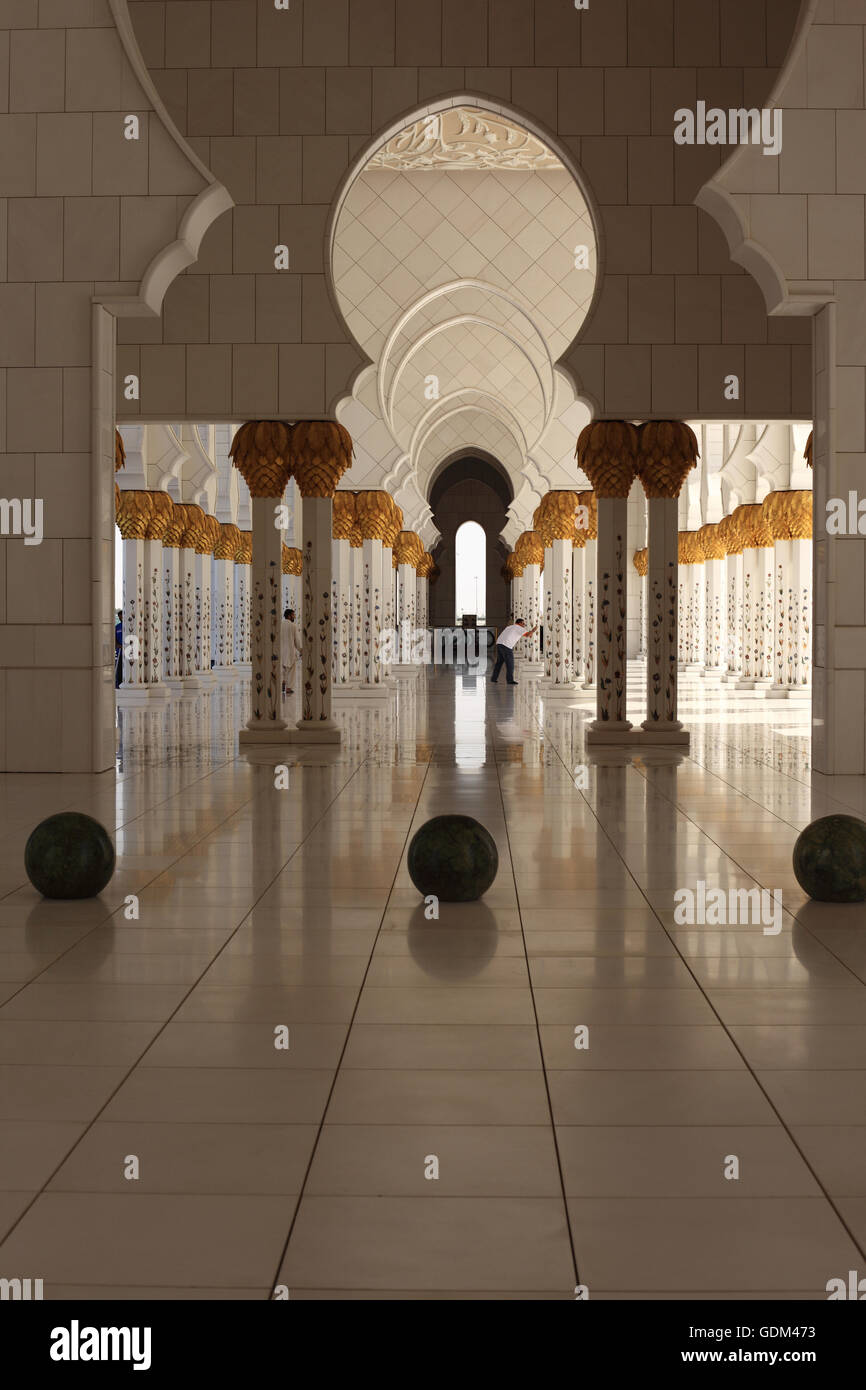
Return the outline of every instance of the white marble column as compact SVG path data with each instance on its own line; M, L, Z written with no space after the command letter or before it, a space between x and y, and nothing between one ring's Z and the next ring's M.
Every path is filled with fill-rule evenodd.
M396 574L393 555L393 541L395 537L393 531L383 540L382 549L382 630L387 639L382 644L380 653L382 669L382 682L391 688L395 688L396 683L392 670L393 660L397 650L399 636L396 617Z
M645 546L634 552L633 563L638 576L639 622L639 648L636 660L643 665L647 659L647 583L648 551Z
M219 524L214 517L205 515L206 527L200 543L196 550L196 593L197 615L196 650L196 667L204 684L212 685L216 678L211 665L213 656L212 639L212 585L213 549L219 537Z
M173 506L172 515L163 538L162 560L163 572L163 662L164 680L170 691L177 693L182 687L180 538L185 528L185 517L177 506Z
M122 581L123 603L122 634L123 649L122 664L122 683L118 691L118 697L123 704L147 703L149 696L146 661L147 633L144 597L144 553L145 543L142 538L123 538L122 543Z
M648 561L647 586L648 608L647 717L641 726L645 737L661 742L688 743L690 737L677 716L678 602L678 505L676 497L656 497L648 495Z
M553 571L552 548L545 541L542 592L543 604L542 625L543 631L542 638L543 642L542 657L544 668L543 683L552 682L553 664Z
M529 630L535 629L531 636L524 640L524 673L528 676L539 677L545 672L542 657L540 628L541 622L540 602L541 582L541 565L543 561L544 549L537 541L534 552L538 557L537 562L531 560L524 565L523 585L524 603L524 614Z
M234 558L241 540L239 528L232 523L223 523L215 545L212 578L212 639L215 664L214 673L217 679L223 681L233 681L237 675L234 663Z
M808 698L810 689L811 623L811 493L802 491L771 492L764 500L763 513L773 537L774 575L773 685L767 692L768 699Z
M400 655L399 672L402 676L417 674L421 668L413 659L417 623L416 606L416 573L414 565L407 563L400 563L396 569L397 581L399 651Z
M811 697L812 676L812 605L813 552L812 537L795 534L791 541L792 551L791 557L789 650L791 657L790 689L792 697L807 699ZM812 519L810 507L808 521L810 531Z
M597 642L596 621L597 574L598 558L597 553L598 545L597 538L588 536L584 550L583 593L582 603L583 611L583 689L595 689L596 679L596 648Z
M624 741L629 737L632 726L626 716L627 680L627 581L628 503L627 495L615 497L598 495L597 650L596 717L587 733L587 743ZM628 481L630 486L634 473L633 467Z
M179 554L179 578L180 600L179 608L181 689L183 694L196 694L202 690L202 684L196 664L197 644L196 626L200 617L197 599L196 572L196 548L204 515L201 508L193 504L180 504L188 523L181 537L181 546Z
M703 528L705 587L705 633L704 676L710 678L723 676L726 669L727 605L726 565L725 548L715 525Z
M332 678L334 686L345 686L349 683L350 671L351 609L351 584L350 580L351 554L348 538L331 538L331 598L333 618L332 627Z
M726 622L725 647L725 662L727 669L722 679L724 684L737 684L743 675L743 564L742 541L738 525L731 516L726 516L719 524L719 532L726 549L725 574L726 596L725 606Z
M380 659L380 651L382 639L383 599L383 545L380 537L369 537L365 534L362 545L363 603L362 688L379 691L382 687L383 669Z
M333 634L331 556L332 534L332 498L308 495L301 484L304 499L303 514L302 639L303 643L301 701L302 717L296 724L303 741L336 743L340 741L340 731L332 717L332 690Z
M358 531L357 540L353 537L350 543L351 624L350 684L357 685L363 678L364 624L364 574L363 539Z
M241 678L248 679L251 674L250 608L252 549L252 533L241 532L241 541L236 555L234 573L234 595L233 614L235 668Z
M250 577L251 615L251 715L240 737L242 743L272 741L275 734L284 735L288 725L282 715L282 665L281 642L282 554L283 534L277 525L280 497L256 495L251 487L251 503L253 526L253 547Z
M687 630L686 669L693 673L702 673L705 665L706 635L706 588L705 565L702 556L695 553L696 541L692 540L693 557L686 570L687 586Z
M333 612L332 607L331 545L334 533L334 496L341 476L351 465L353 446L350 435L341 425L330 421L305 421L294 425L291 434L291 470L302 499L303 599L301 717L292 736L292 742L319 743L340 743L341 732L332 715ZM353 493L350 508L354 522L356 498Z
M572 560L572 672L574 681L578 685L582 684L584 667L584 613L585 567L586 559L585 555L586 537L582 535L573 543Z
M772 537L764 518L761 504L744 504L735 510L734 519L740 527L744 538L743 572L744 578L744 599L743 678L737 683L741 689L767 689L773 683L773 629L774 607L773 594L774 578Z

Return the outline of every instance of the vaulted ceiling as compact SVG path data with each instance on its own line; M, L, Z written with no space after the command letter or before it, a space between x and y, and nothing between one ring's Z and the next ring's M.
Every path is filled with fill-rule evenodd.
M414 529L430 528L429 484L444 459L472 449L496 457L509 473L515 497L511 520L521 530L543 490L582 481L573 459L575 438L590 413L556 362L577 335L590 309L596 282L596 242L591 216L575 177L541 141L506 119L466 107L416 121L378 150L351 185L340 210L334 235L333 270L337 298L350 330L372 362L338 412L356 440L357 459L343 486L386 486L397 493Z

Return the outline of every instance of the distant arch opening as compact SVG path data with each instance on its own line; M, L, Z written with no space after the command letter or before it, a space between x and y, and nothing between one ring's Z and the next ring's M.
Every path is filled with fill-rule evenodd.
M480 626L486 622L486 588L487 538L483 527L475 521L469 519L457 528L455 540L455 570L456 623L462 624L464 616L472 615Z

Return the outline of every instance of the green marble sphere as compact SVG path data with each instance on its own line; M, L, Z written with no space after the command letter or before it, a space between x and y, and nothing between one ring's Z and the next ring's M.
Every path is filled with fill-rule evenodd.
M848 815L830 815L816 820L801 833L794 847L793 865L797 881L813 900L824 902L849 903L866 901L866 822Z
M116 865L114 847L104 827L91 817L79 812L64 812L50 817L39 824L30 835L25 848L25 869L32 884L44 897L54 899L79 899L97 896L111 879Z
M423 896L435 895L442 902L468 902L478 900L493 883L498 869L498 854L494 840L485 827L471 817L460 815L442 815L429 820L413 837L408 850L408 870L413 883Z

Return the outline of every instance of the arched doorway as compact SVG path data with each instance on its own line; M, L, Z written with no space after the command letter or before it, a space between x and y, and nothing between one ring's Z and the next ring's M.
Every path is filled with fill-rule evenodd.
M512 489L504 471L486 459L470 455L448 462L436 476L429 497L434 524L442 538L433 553L442 575L431 591L431 622L434 627L451 627L456 623L458 605L456 547L457 533L466 522L475 522L483 531L486 542L485 579L485 611L482 615L488 627L502 627L508 620L508 587L500 572L509 549L500 537L508 521L508 509L513 499Z

